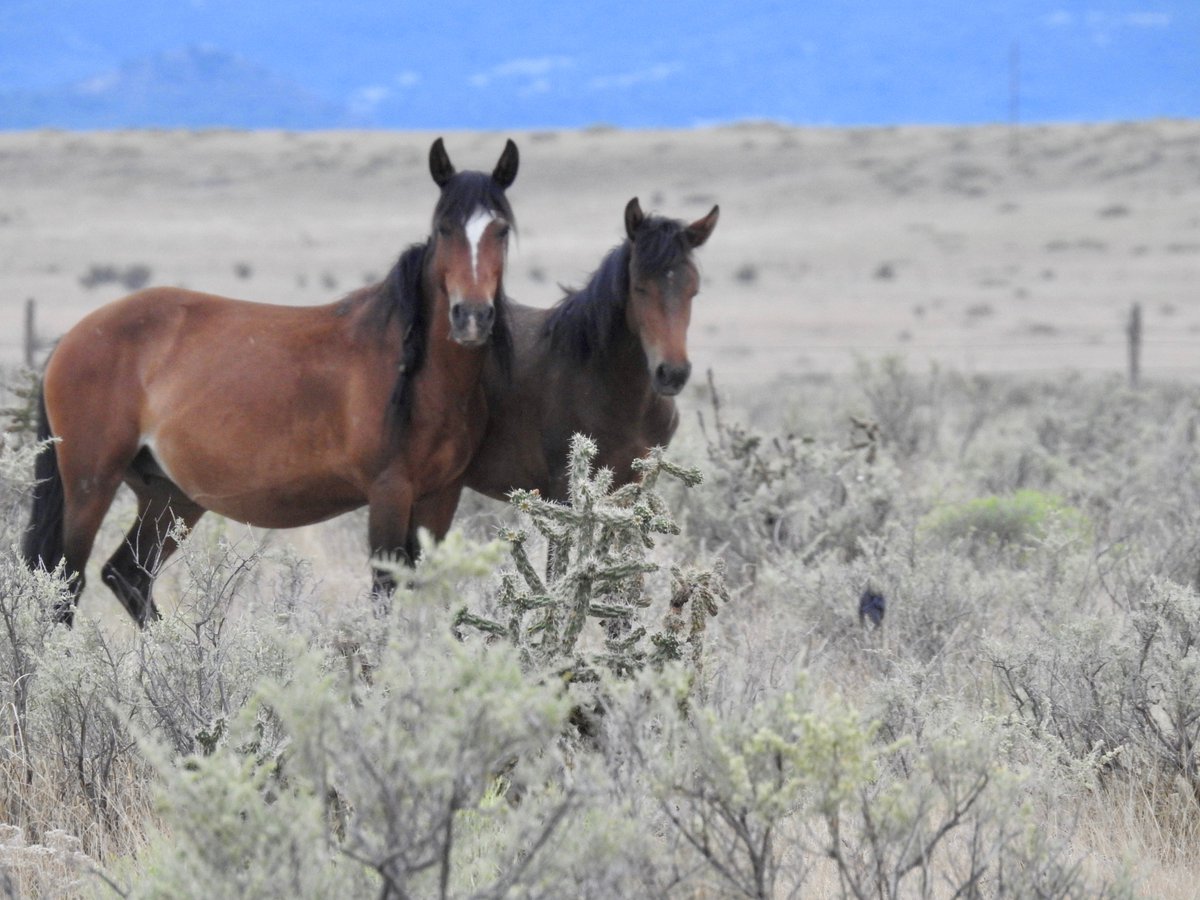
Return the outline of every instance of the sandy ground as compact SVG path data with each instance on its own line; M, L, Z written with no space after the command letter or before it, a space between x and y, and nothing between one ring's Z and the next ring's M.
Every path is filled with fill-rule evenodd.
M931 360L966 371L1125 370L1125 326L1133 302L1143 306L1147 376L1200 376L1200 121L1006 128L795 129L761 124L672 132L598 130L512 134L522 152L521 172L510 194L522 227L510 259L509 293L525 302L546 306L561 296L557 284L579 284L622 235L622 207L636 194L647 208L679 218L697 218L718 202L723 210L717 232L699 254L705 277L691 332L691 354L699 372L711 366L725 385L753 385L785 373L845 371L858 355L904 354L919 368ZM248 133L244 132L0 133L0 363L20 361L25 299L36 299L38 334L52 339L92 308L126 293L143 266L151 283L175 284L262 301L303 304L324 302L386 272L402 247L425 236L436 193L425 164L432 133ZM456 166L491 169L506 135L450 132L445 139Z

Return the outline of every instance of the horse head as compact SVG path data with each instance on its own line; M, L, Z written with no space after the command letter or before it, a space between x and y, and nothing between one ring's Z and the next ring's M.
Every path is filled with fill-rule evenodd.
M630 330L639 337L647 362L653 389L661 395L672 396L679 393L687 383L691 369L687 351L687 331L690 320L692 302L700 287L699 271L692 259L692 251L706 242L718 222L719 207L714 206L710 213L689 225L662 217L645 215L636 196L627 205L625 212L626 233L632 246L629 265L630 287L625 316Z
M516 222L504 191L515 181L519 162L518 150L512 139L508 142L491 174L474 171L457 172L448 157L442 139L438 138L431 147L429 161L431 176L442 192L434 212L428 262L434 281L447 300L451 339L464 346L475 347L487 342L497 315L497 305L503 302L503 277L509 234Z

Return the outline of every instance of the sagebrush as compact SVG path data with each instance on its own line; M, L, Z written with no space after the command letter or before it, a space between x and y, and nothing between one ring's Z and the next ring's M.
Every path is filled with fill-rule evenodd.
M580 450L570 509L523 495L511 509L478 506L440 547L429 546L386 611L373 601L366 578L343 577L340 556L303 557L278 536L255 537L214 520L193 533L162 582L163 620L142 632L98 614L108 595L85 593L76 629L54 627L48 613L65 588L57 577L25 571L16 552L33 466L20 421L22 377L5 377L11 432L0 455L0 694L5 726L0 739L0 887L23 896L627 896L1068 897L1133 896L1158 866L1195 871L1200 726L1195 639L1200 635L1200 484L1195 463L1200 404L1183 385L1147 385L1136 392L1105 378L1026 379L915 373L891 361L863 364L855 377L772 390L773 404L699 388L683 404L705 412L647 465L648 481L615 491ZM1123 809L1130 840L1140 858L1123 857L1121 833L1089 838L1098 803ZM863 628L856 605L867 586L887 600L880 628Z

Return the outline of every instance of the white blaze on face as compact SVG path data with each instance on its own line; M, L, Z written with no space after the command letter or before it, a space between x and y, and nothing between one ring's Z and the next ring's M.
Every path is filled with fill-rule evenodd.
M473 280L478 283L478 258L480 244L488 225L495 219L495 214L481 207L476 209L465 225L465 236L471 252Z

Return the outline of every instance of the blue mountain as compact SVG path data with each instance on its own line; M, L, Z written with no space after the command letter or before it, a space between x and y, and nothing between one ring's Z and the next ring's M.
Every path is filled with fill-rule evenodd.
M216 125L239 128L270 127L297 129L344 126L353 123L344 105L321 96L250 61L204 46L191 46L120 64L117 68L62 87L0 92L0 123L7 127L55 126L78 129L121 127L186 127Z
M631 127L680 126L745 119L832 125L950 122L1089 120L1200 116L1200 4L1193 0L984 0L826 0L820 4L766 0L555 2L541 0L504 4L443 0L438 3L290 0L112 0L87 4L73 0L5 0L0 6L0 128L58 127L509 128L576 127L602 123Z

